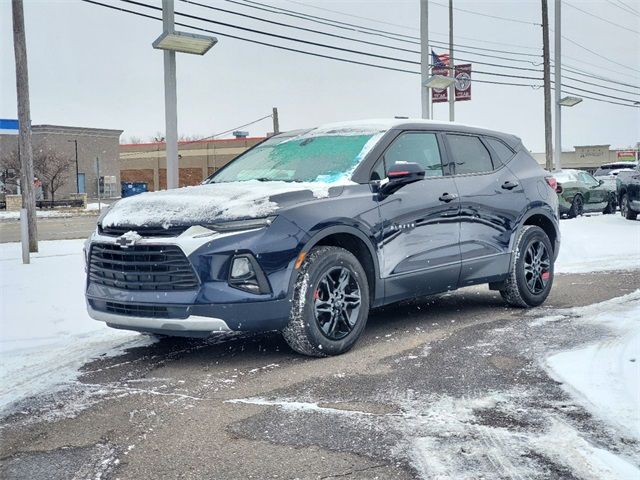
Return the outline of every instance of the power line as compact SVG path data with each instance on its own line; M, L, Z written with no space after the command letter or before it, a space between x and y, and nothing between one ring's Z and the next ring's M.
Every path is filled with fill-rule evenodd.
M333 27L352 31L363 34L380 36L397 41L419 45L420 41L419 37L406 35L368 27L304 13L270 5L250 0L243 0L240 2L237 0L223 0L226 2L275 14L287 16L317 23ZM534 54L493 49L454 43L455 47L472 48L479 50L491 52L534 57L541 57L541 54ZM439 43L448 46L448 42L431 41L435 44ZM402 37L397 39L395 36ZM498 43L496 42L487 42L490 43Z
M223 35L235 39L252 43L308 55L354 64L396 71L418 75L419 72L363 62L306 51L246 38L241 37L234 35L218 32L208 29L179 22L176 22L176 25L185 27L214 34ZM161 21L161 18L156 17L132 10L112 5L105 4L94 0L81 0L84 2L127 13L154 20ZM473 79L472 82L490 84L539 88L539 85ZM630 102L635 102L633 100L610 96L612 98ZM582 89L586 92L592 93L596 95L605 95L590 90ZM569 88L578 88L571 85L565 85ZM620 105L636 107L635 105L625 104ZM503 75L507 77L519 78L515 76ZM616 102L608 102L616 104Z
M564 3L568 6L582 13L597 19L600 21L607 23L635 34L640 36L640 32L624 26L606 19L585 10L565 1Z
M587 48L567 37L563 35L562 36L563 39L588 52L599 57L602 60L621 66L630 70L635 71L640 73L640 70L634 68L624 64L611 60L604 55L602 55L594 51ZM594 65L597 66L602 66L600 65ZM582 63L587 63L586 61Z
M538 26L541 26L541 24L536 22L525 21L511 18L482 13L457 7L453 7L453 9L459 11L475 15L480 16L512 22L522 24ZM449 5L441 4L431 0L431 4L446 8L449 8Z
M639 14L640 12L635 11L630 7L626 6L621 2L617 3L611 0L606 0L607 2L608 3L618 8L626 13L630 13L633 15L638 16L638 12Z
M627 4L621 0L617 0L619 1L617 2L621 4L630 10L636 13L640 14L640 11L639 11L632 7Z

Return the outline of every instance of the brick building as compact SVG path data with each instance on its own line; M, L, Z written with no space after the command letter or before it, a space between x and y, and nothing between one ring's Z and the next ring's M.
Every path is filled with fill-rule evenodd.
M40 151L52 151L65 157L71 163L65 183L56 192L56 198L61 199L66 198L77 191L87 194L89 198L97 198L99 184L96 157L99 159L102 197L120 197L120 171L118 162L119 154L119 140L122 130L51 125L32 125L32 140L34 156ZM11 132L0 129L0 155L17 155L18 149L18 138L17 131ZM76 141L78 153L78 168L76 172L75 153ZM105 189L105 178L109 188ZM17 121L14 121L17 129Z
M561 154L561 167L568 169L576 169L585 170L593 173L599 166L603 164L629 160L628 155L630 151L638 150L638 147L634 148L620 149L611 149L609 145L588 145L586 146L575 146L573 151L563 151ZM545 152L540 153L532 153L532 155L541 166L545 167Z
M208 176L243 152L262 141L263 137L179 142L178 148L179 160L179 186L197 185ZM120 144L120 177L123 182L142 182L147 183L149 191L166 189L166 154L164 141L156 143L132 144Z

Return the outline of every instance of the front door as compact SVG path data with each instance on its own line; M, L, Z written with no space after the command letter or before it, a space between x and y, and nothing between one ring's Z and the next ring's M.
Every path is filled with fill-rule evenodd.
M382 222L382 264L381 273L385 281L385 297L390 301L440 292L456 288L460 270L459 231L458 213L459 201L454 181L450 176L445 176L441 158L440 137L434 132L404 132L397 137L387 149L374 172L374 178L386 176L386 169L396 162L414 162L420 164L426 172L425 179L402 187L394 193L379 199L379 206Z

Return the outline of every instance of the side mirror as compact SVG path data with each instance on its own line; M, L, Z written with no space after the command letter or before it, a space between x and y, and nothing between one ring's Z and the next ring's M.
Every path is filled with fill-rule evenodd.
M605 183L604 180L599 180L599 185L603 185Z
M386 195L393 193L403 186L424 179L425 175L425 170L418 163L410 162L395 162L389 169L387 173L387 179L380 184L380 192Z

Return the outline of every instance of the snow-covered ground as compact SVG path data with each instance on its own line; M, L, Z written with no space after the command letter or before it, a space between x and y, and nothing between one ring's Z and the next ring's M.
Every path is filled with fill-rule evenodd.
M561 239L560 254L555 266L556 273L583 273L597 271L615 270L640 269L640 221L630 221L623 218L618 214L614 215L598 215L586 216L560 221Z
M126 348L150 343L150 338L135 333L109 329L104 323L91 320L86 313L83 290L85 280L82 250L84 240L63 240L38 243L40 252L33 255L29 265L22 265L19 244L15 243L0 245L0 415L15 401L62 386L75 379L79 368L90 359L104 354L112 355Z
M590 344L573 350L557 353L547 358L546 365L552 376L563 383L571 394L575 395L587 409L600 418L640 441L640 290L631 294L594 305L566 310L563 318L570 317L572 323L590 324L604 327L611 333ZM552 317L551 322L562 319L563 315ZM544 322L544 318L537 322Z

